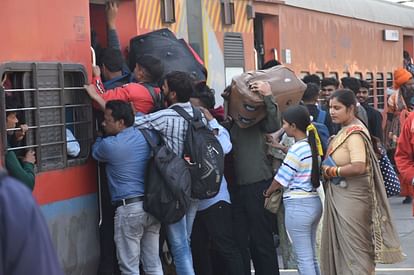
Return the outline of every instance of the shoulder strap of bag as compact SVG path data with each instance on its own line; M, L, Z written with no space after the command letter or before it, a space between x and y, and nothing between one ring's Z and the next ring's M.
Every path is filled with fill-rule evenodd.
M153 86L147 83L140 83L145 87L146 87L149 93L152 98L154 106L155 107L157 103L158 99Z
M139 129L142 134L148 143L150 145L152 149L155 149L157 146L154 141L150 135L147 131L148 130L140 129Z
M170 107L175 111L187 121L189 122L194 119L192 118L194 117L191 117L181 106L177 106L178 105ZM194 108L192 107L193 108L193 112L194 112Z

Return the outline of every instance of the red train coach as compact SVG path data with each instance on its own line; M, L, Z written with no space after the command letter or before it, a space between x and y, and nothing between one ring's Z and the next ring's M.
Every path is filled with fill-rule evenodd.
M408 51L413 57L414 37L414 8L379 0L368 0L364 1L354 0L341 1L329 0L255 0L254 4L255 16L255 47L257 54L259 67L263 62L276 57L284 64L303 76L307 74L316 74L321 77L331 77L340 78L346 76L352 76L370 81L373 87L371 95L373 104L379 109L386 109L386 88L392 86L393 72L396 68L403 66L403 50Z

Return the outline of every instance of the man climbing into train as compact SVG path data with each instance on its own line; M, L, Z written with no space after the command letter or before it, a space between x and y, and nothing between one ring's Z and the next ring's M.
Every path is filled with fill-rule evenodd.
M145 174L148 160L150 156L150 146L140 131L133 127L134 121L134 113L130 104L119 100L111 100L106 103L104 114L104 120L102 124L106 137L98 137L92 148L92 157L98 161L106 163L106 170L112 205L116 206L115 217L115 241L119 266L123 275L139 275L139 265L141 260L145 274L162 275L163 271L158 253L160 223L151 215L143 210L144 186Z

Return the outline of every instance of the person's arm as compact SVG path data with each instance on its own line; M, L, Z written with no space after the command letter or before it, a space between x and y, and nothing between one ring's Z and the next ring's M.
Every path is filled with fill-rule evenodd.
M108 47L114 49L121 50L120 42L119 39L116 28L116 19L118 12L118 6L117 2L113 1L109 1L107 4L106 9L106 13L108 28L108 35L107 37Z
M414 178L414 168L413 170L414 164L414 136L411 130L411 126L413 122L413 119L409 117L405 122L402 128L398 141L395 155L395 159L396 165L401 176L403 181L411 183Z
M336 171L335 170L336 176L345 177L350 177L362 175L366 172L367 167L366 162L366 154L367 154L365 146L365 142L360 134L352 134L346 142L348 144L348 148L350 155L350 164L335 167ZM329 172L329 166L322 165L323 174L325 178L332 178L331 170Z
M80 151L80 145L73 134L69 129L66 129L66 133L67 149L67 153L69 156L76 157L79 155Z
M135 121L134 126L138 128L139 129L147 129L154 130L160 132L161 132L165 129L167 122L167 116L164 111L160 111L153 113L142 116L140 115L136 115L135 117Z
M260 93L263 97L266 109L266 117L261 122L260 126L263 131L267 133L272 133L276 131L280 128L280 119L278 114L277 105L274 101L272 93L270 84L267 82L261 81L257 81L250 84L250 88L252 92Z
M14 151L7 151L5 159L6 169L8 170L9 174L23 182L26 186L33 190L35 183L34 160L30 158L31 162L24 160L21 163L18 159ZM32 154L30 151L25 154Z
M89 85L84 85L84 87L90 97L93 101L97 103L98 107L102 112L103 110L104 112L106 103L105 101L97 92L95 85L91 84Z
M111 152L116 149L116 144L113 142L115 138L114 136L108 136L110 137L101 138L103 137L98 137L92 147L92 157L96 160L102 162L108 162L111 158Z
M295 153L289 150L282 164L268 189L264 193L264 197L268 197L274 192L278 189L289 186L289 184L293 179L300 167L300 157Z
M218 122L208 110L202 107L199 107L200 111L204 114L204 118L208 121L208 125L211 130L213 130L213 131L223 150L224 154L228 154L231 150L232 149L232 145L229 132L222 126L218 123Z

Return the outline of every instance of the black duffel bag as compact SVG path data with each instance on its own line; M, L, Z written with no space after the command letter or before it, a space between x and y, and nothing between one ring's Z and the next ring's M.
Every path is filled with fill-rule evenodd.
M164 75L165 75L172 71L180 71L189 73L196 81L205 81L206 77L204 71L204 66L199 62L197 60L187 44L182 40L178 40L174 34L169 29L165 28L141 35L135 37L130 40L129 62L129 66L132 72L134 70L136 62L136 57L148 54L158 58L163 62L164 68Z

